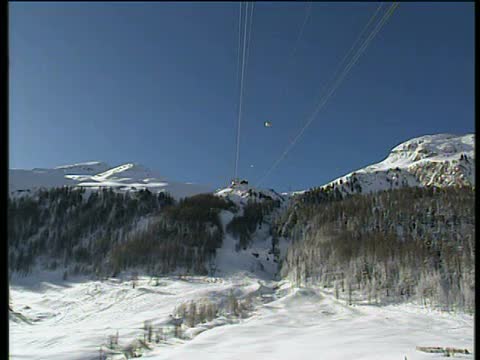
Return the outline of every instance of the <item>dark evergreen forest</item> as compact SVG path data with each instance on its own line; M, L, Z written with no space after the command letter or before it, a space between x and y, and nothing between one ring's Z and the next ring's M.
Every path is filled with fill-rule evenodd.
M209 194L193 196L177 202L166 193L153 194L147 190L124 194L106 190L86 194L85 190L65 187L41 191L34 197L10 198L8 204L8 223L9 265L10 270L26 273L30 272L35 264L42 264L53 270L61 265L74 273L114 274L119 271L136 266L147 267L151 272L164 273L173 270L177 267L184 267L186 271L205 273L205 263L215 255L215 250L222 245L223 232L218 215L221 209L236 211L235 205L229 201Z

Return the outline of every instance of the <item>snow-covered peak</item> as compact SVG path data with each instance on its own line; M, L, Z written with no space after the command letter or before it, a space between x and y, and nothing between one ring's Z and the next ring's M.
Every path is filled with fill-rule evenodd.
M438 186L475 185L475 163L474 134L461 135L443 134L420 136L395 146L387 157L382 161L352 172L334 180L322 186L324 188L338 189L342 194L361 193L367 193L409 186L426 186L433 185ZM298 195L304 192L294 192Z
M112 167L103 162L96 161L62 166L51 169L34 169L30 170L10 169L9 174L9 190L11 195L31 193L41 188L47 188L67 186L87 188L93 190L105 188L111 188L118 191L133 191L147 189L153 192L169 192L173 197L180 198L213 191L211 187L190 183L173 182L162 177L144 166L134 163L128 163Z
M259 189L254 187L247 184L236 184L216 191L214 195L227 198L238 204L242 204L250 200L262 201L264 199L278 200L283 201L285 197L271 189Z
M87 162L68 165L59 166L54 168L54 170L58 170L62 171L66 174L75 174L79 173L84 174L95 174L106 170L110 167L107 163L98 161L90 161L92 162Z
M127 163L107 170L101 173L96 173L95 178L100 180L118 178L133 178L137 179L140 178L145 179L154 178L160 181L161 177L159 175L154 173L149 169L142 165L135 163Z
M394 167L407 168L421 161L436 161L434 162L458 160L461 155L467 155L467 157L474 158L474 134L470 134L461 136L449 134L438 134L436 135L428 135L412 139L400 144L393 148L391 152L387 158L381 162L363 169L365 171L390 168Z

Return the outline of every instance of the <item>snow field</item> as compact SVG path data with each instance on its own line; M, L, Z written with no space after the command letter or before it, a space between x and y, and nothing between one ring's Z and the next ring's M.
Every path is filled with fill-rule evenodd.
M416 350L415 346L452 346L473 351L473 317L465 314L450 314L427 310L411 304L391 305L381 307L364 305L348 306L342 301L336 300L331 293L318 288L293 288L286 282L261 281L242 275L225 278L187 277L183 280L177 277L160 278L158 287L147 277L140 277L135 290L129 280L112 279L101 281L84 278L63 282L59 273L41 273L25 278L12 278L11 293L13 309L27 318L31 323L10 319L10 353L12 359L97 359L100 346L106 344L108 336L119 332L119 345L126 345L143 334L143 322L150 319L154 326L166 323L176 306L185 301L204 299L215 301L226 297L232 288L239 297L250 294L256 298L255 309L248 318L230 322L223 317L188 330L186 335L193 336L191 340L170 339L161 345L154 344L153 349L142 356L146 359L281 359L403 359L414 360L443 359L444 355L423 353ZM473 355L456 355L456 357L473 359Z
M411 305L378 307L374 306L347 306L342 302L336 300L332 295L315 288L293 289L284 296L259 308L257 314L239 324L219 327L203 333L181 346L157 349L146 355L145 359L159 360L172 359L229 359L286 359L389 359L412 360L443 359L444 355L423 353L416 350L416 346L451 346L473 350L473 318L468 316L447 314L440 315ZM473 359L473 355L456 355L456 357Z
M18 316L10 316L10 353L12 359L97 359L100 346L106 344L108 336L119 332L119 345L126 345L143 334L143 324L145 320L151 320L154 326L166 324L177 305L188 300L210 299L214 301L227 296L231 288L235 288L240 297L255 290L260 286L256 280L244 277L225 279L202 277L188 277L183 280L173 277L160 278L158 287L149 277L140 277L134 289L130 280L109 279L104 281L92 280L79 277L72 281L63 281L61 272L47 273L43 272L26 278L14 277L10 288L13 310L28 321L21 321Z

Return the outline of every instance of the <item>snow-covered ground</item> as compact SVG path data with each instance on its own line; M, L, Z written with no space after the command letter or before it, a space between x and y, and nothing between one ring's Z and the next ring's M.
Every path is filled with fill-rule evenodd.
M10 318L10 353L12 359L98 359L99 347L107 342L107 337L119 332L120 343L125 345L143 333L143 321L152 320L154 325L165 324L177 305L185 301L226 296L233 286L241 292L255 291L257 281L247 277L232 277L228 279L201 277L190 277L182 280L177 277L160 278L158 286L149 277L140 277L134 289L131 281L127 278L123 281L116 279L101 281L80 277L70 281L63 281L61 272L50 273L43 272L26 278L14 277L9 288L14 314Z
M132 288L131 281L108 280L102 281L81 278L71 281L61 281L61 272L53 273L38 273L27 278L13 277L11 283L11 296L14 312L21 313L25 320L10 320L10 359L98 359L100 345L107 343L107 336L119 332L119 343L125 345L141 334L144 320L152 320L154 326L165 323L176 305L188 300L208 298L215 301L225 297L233 287L241 297L248 293L262 295L261 289L271 289L271 294L263 290L263 297L270 297L270 302L258 302L250 317L205 330L190 340L171 339L143 354L145 359L213 359L369 359L441 359L444 355L423 353L416 350L415 346L435 346L465 348L473 352L473 317L468 315L439 313L408 304L381 307L362 305L348 307L329 293L317 288L293 288L286 282L278 283L240 274L223 278L193 277L182 279L171 277L160 278L158 286L148 278L141 277L136 287ZM473 355L456 355L456 357L473 359Z
M416 350L416 346L454 346L473 350L473 322L471 317L435 314L409 305L381 307L365 306L349 307L335 300L332 295L324 294L319 289L294 289L285 296L262 306L254 316L239 324L215 328L178 347L163 347L151 353L146 359L273 359L277 360L304 359L406 359L441 359L442 355L422 353Z

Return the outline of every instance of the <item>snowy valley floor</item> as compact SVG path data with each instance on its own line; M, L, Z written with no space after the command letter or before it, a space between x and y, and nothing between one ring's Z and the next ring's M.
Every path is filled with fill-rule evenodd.
M416 350L416 346L435 346L465 348L473 353L473 316L441 313L420 308L414 305L360 306L348 307L328 293L313 288L291 289L287 283L276 283L243 276L224 278L192 277L182 280L176 277L161 278L157 287L149 278L141 278L134 290L130 281L109 280L101 282L84 279L62 282L60 273L41 273L27 278L14 277L11 282L11 298L15 314L10 317L10 359L72 359L99 359L99 347L107 342L107 337L119 331L119 344L125 344L143 335L143 320L152 320L154 326L166 323L175 306L185 301L204 298L216 299L225 298L232 287L239 296L251 293L269 301L257 301L255 309L249 318L215 327L198 325L198 334L190 340L170 339L144 354L141 359L155 360L166 359L224 360L267 359L284 360L383 359L387 360L444 359L444 355L423 353ZM474 359L474 355L456 354L456 358ZM212 324L222 324L221 318ZM200 333L202 327L208 329Z

